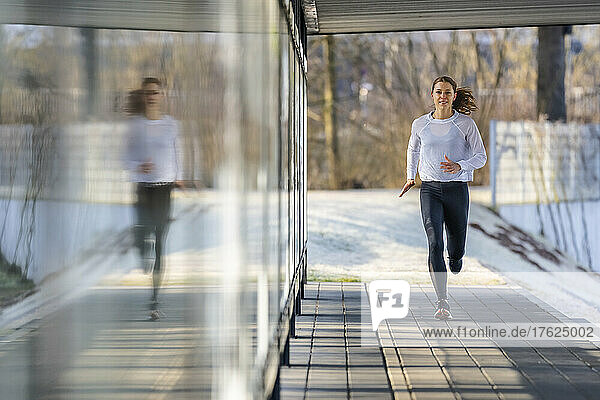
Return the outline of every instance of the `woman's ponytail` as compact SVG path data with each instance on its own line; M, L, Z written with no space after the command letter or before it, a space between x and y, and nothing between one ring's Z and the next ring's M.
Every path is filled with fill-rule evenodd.
M470 88L466 87L460 87L456 89L456 98L453 102L452 107L457 111L464 114L469 115L474 111L478 110L478 106Z

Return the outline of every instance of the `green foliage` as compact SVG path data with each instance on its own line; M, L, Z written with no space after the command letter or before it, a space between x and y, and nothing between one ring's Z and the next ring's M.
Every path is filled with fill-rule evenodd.
M361 282L360 278L355 276L349 275L339 276L341 275L330 275L317 272L309 269L307 279L308 281L323 282Z

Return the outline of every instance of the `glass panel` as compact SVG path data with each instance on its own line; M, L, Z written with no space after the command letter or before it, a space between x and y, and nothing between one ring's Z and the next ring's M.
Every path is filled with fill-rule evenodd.
M3 274L10 272L18 291L2 285L0 295L14 297L38 289L26 300L40 305L36 313L18 314L19 307L2 309L0 328L18 333L2 350L0 393L13 399L78 398L135 397L149 388L159 388L166 396L260 398L269 349L279 343L274 338L300 251L302 199L298 191L302 165L298 143L302 138L303 77L279 0L220 2L215 11L220 32L198 33L13 25L0 25L0 252Z

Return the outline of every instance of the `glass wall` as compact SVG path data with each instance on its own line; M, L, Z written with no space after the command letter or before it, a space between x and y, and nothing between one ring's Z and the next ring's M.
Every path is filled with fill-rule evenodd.
M172 29L183 30L176 10L145 22L132 18L132 25L116 27L107 13L88 25L111 27L107 29L42 24L48 18L72 11L55 7L45 16L20 11L2 16L0 37L0 329L3 341L0 357L0 393L12 399L113 398L142 398L154 393L170 398L261 398L272 390L288 322L306 247L306 132L305 64L301 38L293 36L291 4L275 0L212 2L213 19L203 28L199 17L192 32L165 31L173 21ZM87 24L85 1L78 19L65 18L64 25Z

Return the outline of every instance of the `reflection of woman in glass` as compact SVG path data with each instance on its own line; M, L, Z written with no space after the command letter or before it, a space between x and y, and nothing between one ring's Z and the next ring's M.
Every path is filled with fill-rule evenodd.
M143 93L141 89L137 89L129 92L125 103L124 110L126 114L132 117L140 116L144 114L144 102Z
M145 78L142 83L141 102L137 105L135 97L130 98L131 113L135 115L136 105L140 107L140 116L132 119L130 136L127 147L128 161L134 180L137 184L137 196L136 211L137 223L135 233L135 240L144 264L144 271L153 273L153 289L151 305L151 319L159 318L158 307L158 295L163 273L161 260L170 218L172 188L181 186L179 178L182 172L178 142L179 129L176 121L162 112L163 93L161 82L155 78Z
M400 197L414 185L417 168L422 182L420 197L422 219L427 236L429 249L428 264L431 277L438 298L434 317L441 319L452 319L447 293L447 271L443 256L444 241L443 236L443 227L445 227L448 243L449 268L455 275L460 272L465 249L469 206L469 192L467 182L473 180L473 171L484 166L487 158L484 146L476 124L468 115L478 109L470 89L458 88L454 80L446 75L435 79L432 85L431 95L435 106L435 110L413 121L407 154L407 180Z

